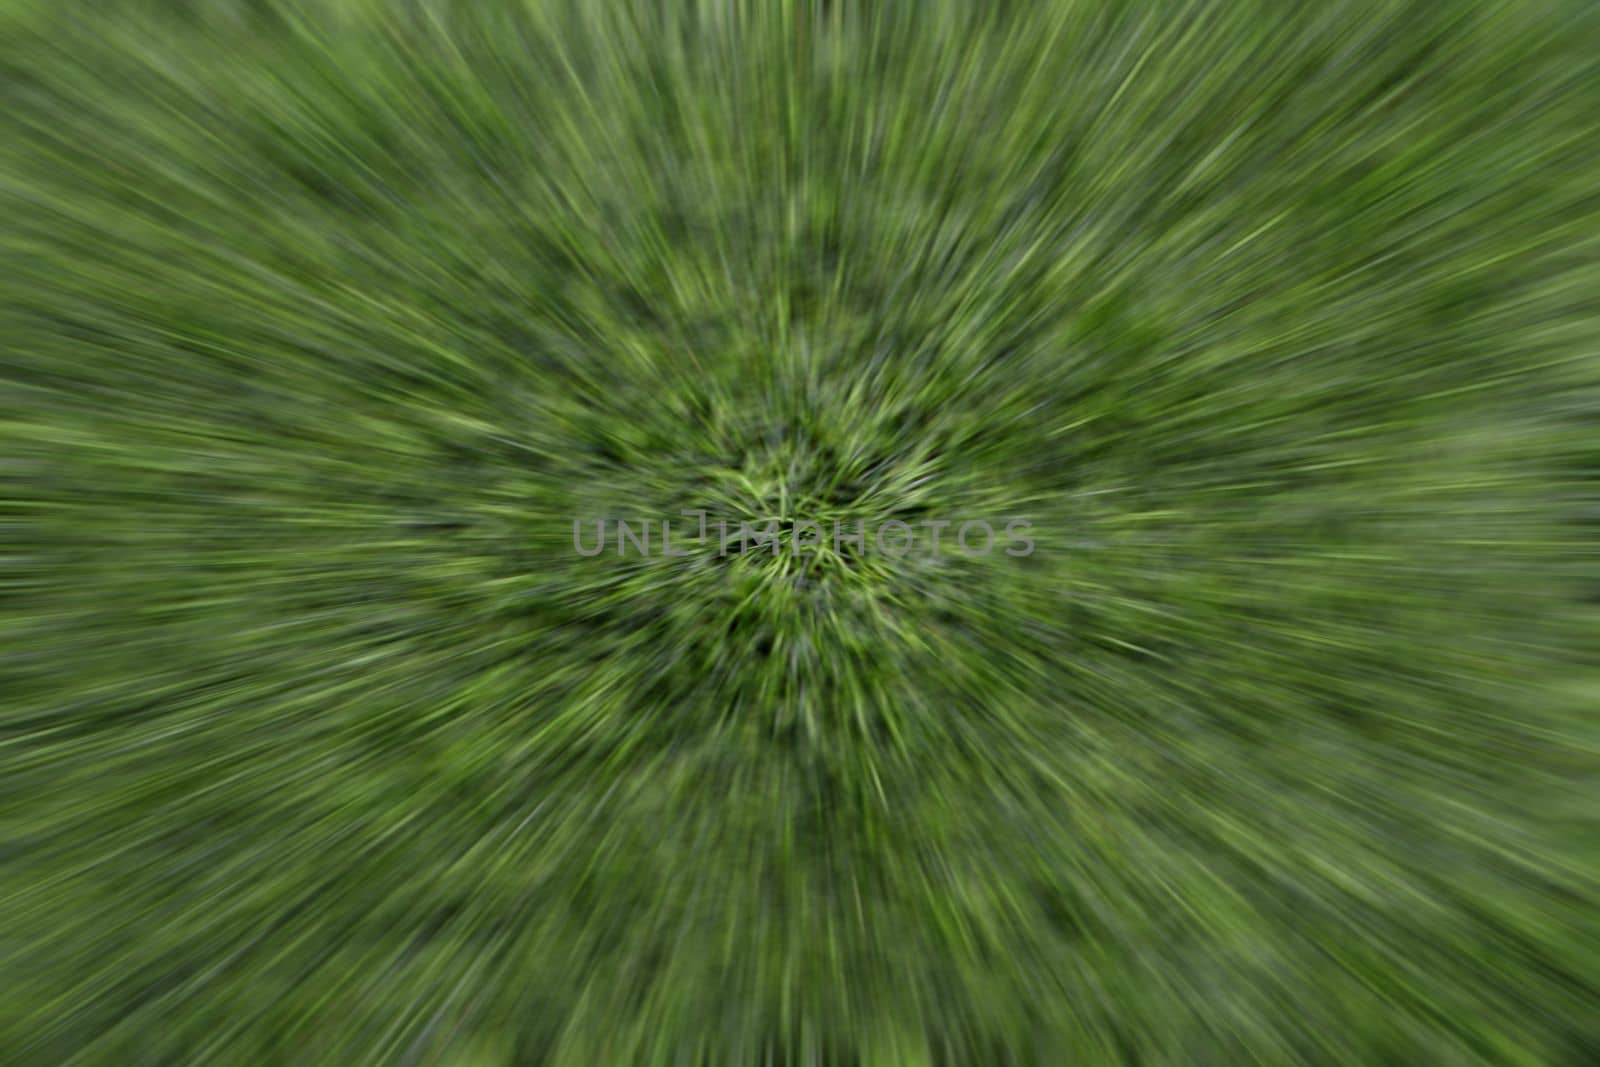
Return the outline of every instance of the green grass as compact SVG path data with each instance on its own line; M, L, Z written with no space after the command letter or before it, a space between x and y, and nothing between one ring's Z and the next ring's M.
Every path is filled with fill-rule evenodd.
M10 1065L902 1065L1592 1065L1600 1044L1600 17L1578 2L883 3L8 0L0 12L0 1061ZM676 518L689 507L734 521L1032 520L1032 556L915 551L578 556L571 521Z

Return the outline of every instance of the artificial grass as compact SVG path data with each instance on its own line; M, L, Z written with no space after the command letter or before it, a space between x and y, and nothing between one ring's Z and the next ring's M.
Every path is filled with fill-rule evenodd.
M1591 1064L1600 1056L1595 469L1600 468L1600 24L1587 3L833 3L12 3L0 15L0 455L6 516L0 527L0 1059L17 1064ZM814 550L579 555L572 522L695 524L682 509L746 523L818 521L830 535ZM1031 521L1030 554L950 552L961 522ZM919 539L903 558L832 541L832 529L902 521Z

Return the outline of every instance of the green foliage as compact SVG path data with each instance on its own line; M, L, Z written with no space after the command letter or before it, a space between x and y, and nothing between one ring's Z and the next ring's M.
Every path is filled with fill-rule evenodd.
M1592 1064L1600 1054L1600 627L1595 624L1600 416L1600 19L1582 2L1432 2L652 3L10 2L0 30L0 1061L19 1064L522 1064ZM1032 556L818 552L579 557L571 521L676 519L686 507L748 522L1031 519Z

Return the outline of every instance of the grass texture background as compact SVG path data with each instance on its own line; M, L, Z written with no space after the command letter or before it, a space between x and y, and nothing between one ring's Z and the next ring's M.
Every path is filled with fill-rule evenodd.
M1600 490L1600 17L1589 3L1394 0L996 3L7 1L0 10L0 1053L4 1064L873 1065L1591 1064L1600 1061ZM733 520L1033 520L1033 556L703 553L684 559L576 555L571 520L673 518L696 506Z

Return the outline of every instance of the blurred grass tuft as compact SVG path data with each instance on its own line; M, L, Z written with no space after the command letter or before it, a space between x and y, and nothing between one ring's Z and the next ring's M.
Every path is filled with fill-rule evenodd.
M1592 1064L1600 1061L1600 808L1600 15L1578 2L766 3L10 1L0 15L0 1062L67 1064L907 1064ZM1035 554L578 556L571 521L679 519L687 507L736 521L909 522L1032 519Z

